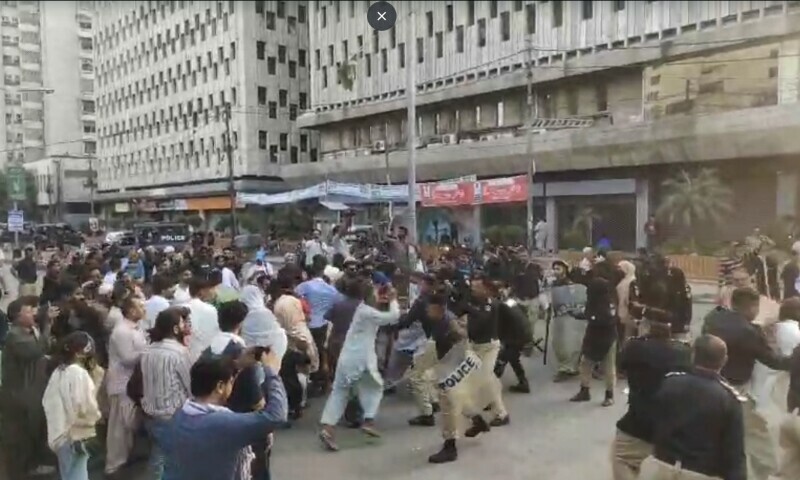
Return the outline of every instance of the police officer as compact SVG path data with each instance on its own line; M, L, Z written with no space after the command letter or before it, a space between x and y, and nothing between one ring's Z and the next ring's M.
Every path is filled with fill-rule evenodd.
M630 311L636 319L643 322L642 334L646 329L650 321L669 322L672 327L673 338L684 340L688 339L692 314L692 302L691 287L687 281L684 273L680 268L669 265L667 259L661 256L655 255L648 259L637 279L631 284L630 303Z
M612 450L612 467L614 480L636 480L643 459L652 453L653 421L656 415L654 398L666 374L675 371L686 371L691 365L691 348L688 343L671 339L671 326L667 323L653 322L649 333L644 336L631 338L622 349L620 356L620 370L628 375L629 397L628 412L619 420Z
M452 307L457 316L466 316L467 351L479 359L480 367L470 374L468 388L463 394L471 396L469 403L479 408L488 405L493 419L488 423L477 411L471 418L472 424L465 433L465 437L472 438L490 430L490 426L503 426L511 422L502 399L500 382L493 372L500 348L498 337L498 319L500 312L497 286L479 272L472 279L470 284L471 290L468 301ZM444 446L440 451L428 458L430 463L442 463L454 461L458 456L455 443L457 436L457 418L466 413L464 406L454 393L443 392L440 402L442 406Z
M777 353L772 350L762 329L753 323L759 313L760 297L757 291L748 287L735 289L731 296L731 309L718 309L711 312L706 318L702 332L720 337L727 344L728 360L721 372L722 376L740 392L748 397L742 408L748 426L747 433L747 456L751 471L750 479L765 480L777 470L772 440L767 427L767 422L756 409L756 404L749 391L749 386L756 360L774 370L788 370L790 366L790 359Z
M702 478L732 480L744 480L748 479L744 450L744 423L741 405L745 399L718 374L728 360L725 342L712 335L703 335L696 340L693 348L694 368L689 372L674 372L667 375L654 399L653 436L653 454L645 459L638 478L642 480L696 480Z
M794 478L800 478L800 348L796 348L792 356L790 383L787 399L788 413L780 426L780 442L784 452L782 463L778 475L779 480L786 480Z
M497 377L501 379L507 365L510 365L519 383L510 387L510 392L521 393L531 393L525 370L521 363L520 357L524 349L530 342L532 326L525 313L525 308L512 297L504 301L496 303L498 323L498 335L501 345L494 371Z

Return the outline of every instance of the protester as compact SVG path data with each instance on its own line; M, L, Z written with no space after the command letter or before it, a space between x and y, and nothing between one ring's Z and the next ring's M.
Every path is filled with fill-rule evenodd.
M145 317L140 327L143 331L148 331L155 326L155 321L159 313L170 307L170 300L173 296L173 292L174 282L164 273L153 276L151 285L152 289L152 295L145 303Z
M191 300L186 305L191 313L192 331L189 341L189 349L193 360L199 358L202 353L210 344L212 339L219 331L218 313L216 308L209 303L214 297L213 285L211 281L200 278L193 278L190 287Z
M33 296L37 295L38 270L36 261L33 257L34 253L34 249L30 247L25 249L24 257L17 262L14 266L14 271L19 282L18 297L29 296Z
M96 386L84 363L89 360L93 352L93 342L90 336L83 332L74 332L65 337L56 353L57 365L48 382L42 402L47 422L48 444L58 457L59 474L62 480L88 480L88 467L89 451L87 442L96 436L95 426L102 416L96 400Z

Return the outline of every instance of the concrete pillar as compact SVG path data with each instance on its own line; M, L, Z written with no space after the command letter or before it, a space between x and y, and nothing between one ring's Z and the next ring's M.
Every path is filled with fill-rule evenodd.
M472 236L473 241L471 246L475 248L482 245L482 205L475 205L473 208L473 214L474 232Z
M778 103L783 104L796 103L799 97L797 80L800 75L800 40L789 40L781 43L778 61Z
M481 118L479 128L491 128L497 125L497 100L489 100L481 103Z
M782 172L780 171L776 173L777 177L776 200L776 214L778 218L789 216L796 217L797 194L799 177L797 173L791 172Z
M452 110L442 110L440 113L440 127L441 133L455 133L457 130L455 123L455 112Z
M523 124L525 119L524 98L516 95L512 96L509 96L504 99L504 125L519 125Z
M647 239L644 231L644 227L650 215L650 208L649 203L650 199L649 186L649 179L636 178L636 246L639 247L647 247Z
M547 243L546 248L549 250L558 251L558 239L557 210L556 197L546 197L545 202L545 220L547 224L548 233L547 234Z
M435 134L435 113L426 112L420 115L421 121L421 131L417 134L422 138L428 137Z

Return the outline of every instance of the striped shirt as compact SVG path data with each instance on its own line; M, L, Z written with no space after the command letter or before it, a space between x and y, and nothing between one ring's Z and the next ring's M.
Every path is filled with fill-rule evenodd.
M731 257L726 257L719 261L719 271L718 286L721 287L732 284L733 274L734 271L744 266L742 259Z
M143 388L142 408L146 414L158 418L170 418L183 404L190 396L190 375L191 361L188 349L174 339L167 339L160 342L151 344L142 356L141 361Z

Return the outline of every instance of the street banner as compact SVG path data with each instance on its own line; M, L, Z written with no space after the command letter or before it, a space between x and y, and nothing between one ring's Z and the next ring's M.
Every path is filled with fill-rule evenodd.
M423 184L420 189L421 194L420 199L422 206L427 207L456 206L473 205L475 200L475 182L461 182L457 183L445 183Z
M8 231L13 232L22 232L24 229L24 216L23 211L19 210L9 210L7 219Z
M475 203L480 204L513 203L522 202L526 202L529 190L528 185L528 178L524 175L519 176L507 177L487 180L483 180L476 182L475 191Z

